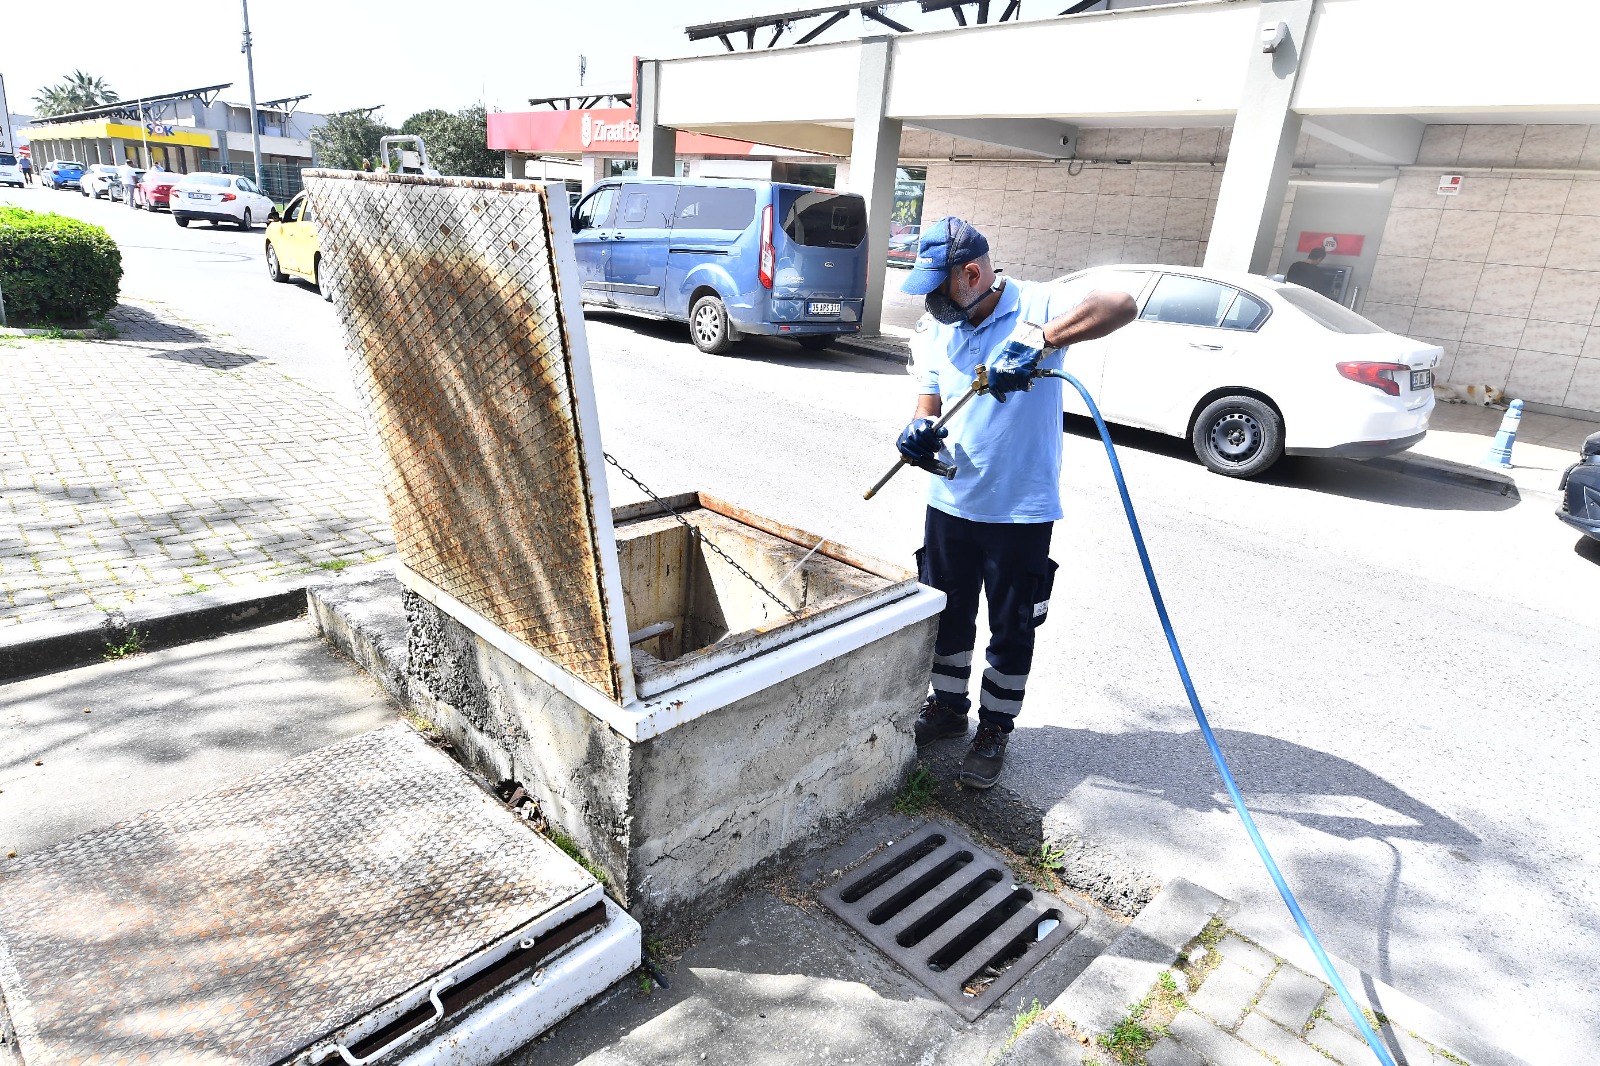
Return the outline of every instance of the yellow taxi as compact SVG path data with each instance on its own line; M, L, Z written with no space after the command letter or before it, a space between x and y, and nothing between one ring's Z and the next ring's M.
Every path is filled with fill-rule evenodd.
M269 222L265 232L265 254L268 273L273 281L285 282L292 276L306 280L317 286L325 300L332 300L332 286L322 284L320 276L321 264L320 248L312 208L303 190L289 201L280 218Z

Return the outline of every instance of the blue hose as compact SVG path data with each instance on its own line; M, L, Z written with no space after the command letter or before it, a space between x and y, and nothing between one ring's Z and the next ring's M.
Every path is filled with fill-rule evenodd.
M1104 445L1143 571L1170 650L1192 710L1234 807L1259 855L1305 940L1321 966L1330 984L1382 1066L1395 1066L1394 1059L1380 1041L1334 968L1267 847L1244 802L1200 703L1161 594L1109 431L1095 402L1083 384L1070 374L1060 371L1040 370L1035 376L1058 378L1072 385L1080 394L1088 407Z

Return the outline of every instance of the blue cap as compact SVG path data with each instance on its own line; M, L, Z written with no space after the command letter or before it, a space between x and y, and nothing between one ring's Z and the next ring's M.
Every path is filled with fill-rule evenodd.
M952 216L937 220L921 231L915 266L902 285L902 292L915 295L927 295L943 284L951 269L989 254L989 242L976 228L964 220Z

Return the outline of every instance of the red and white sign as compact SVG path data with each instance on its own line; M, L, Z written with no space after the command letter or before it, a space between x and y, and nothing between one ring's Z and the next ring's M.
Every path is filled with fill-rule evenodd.
M535 111L492 113L488 115L487 147L493 150L532 153L576 154L588 152L615 155L637 154L641 130L629 108ZM679 131L675 151L680 155L744 156L755 154L763 148L750 142Z
M1443 196L1458 195L1463 181L1462 175L1441 175L1438 183L1437 194Z
M1330 255L1351 256L1360 256L1364 243L1364 235L1305 231L1300 234L1297 250L1302 253L1308 252L1315 248L1321 248Z

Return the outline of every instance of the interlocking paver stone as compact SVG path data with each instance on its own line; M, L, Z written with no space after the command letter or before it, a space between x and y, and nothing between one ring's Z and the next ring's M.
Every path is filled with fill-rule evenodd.
M1343 1066L1362 1066L1376 1059L1364 1039L1353 1035L1344 1028L1326 1018L1318 1020L1306 1035L1311 1044L1325 1052ZM1338 1012L1343 1013L1342 1004Z
M1192 1011L1184 1011L1175 1018L1170 1028L1175 1038L1187 1048L1198 1053L1212 1066L1263 1066L1268 1061L1260 1053L1221 1030Z
M176 321L154 306L123 304L113 316L122 332L115 341L21 340L0 346L0 629L72 609L94 617L100 608L208 588L258 584L259 580L311 570L317 560L378 558L393 552L380 477L362 419L319 392L284 377L272 365Z
M1169 1038L1163 1038L1155 1043L1145 1055L1147 1066L1206 1066L1205 1059L1194 1051Z
M1252 1012L1239 1027L1238 1038L1260 1051L1264 1052L1282 1066L1328 1066L1327 1059L1315 1050L1259 1014Z
M1224 961L1233 963L1263 979L1270 975L1279 962L1273 955L1235 935L1231 934L1222 938L1218 945L1218 951Z
M1291 1030L1298 1031L1304 1026L1313 1011L1321 1001L1327 989L1321 981L1285 963L1280 967L1258 1002L1256 1011Z
M1224 960L1206 978L1199 990L1189 1000L1192 1007L1226 1029L1232 1029L1239 1023L1258 993L1265 980L1265 975L1258 976L1231 962Z

